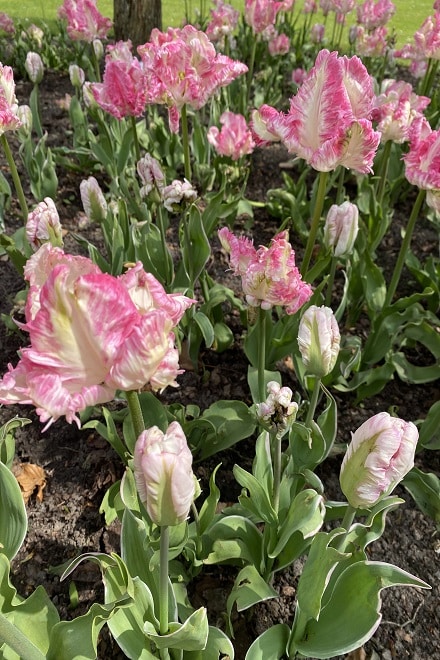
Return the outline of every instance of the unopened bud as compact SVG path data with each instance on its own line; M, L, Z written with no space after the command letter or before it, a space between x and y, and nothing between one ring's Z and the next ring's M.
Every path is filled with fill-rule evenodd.
M53 201L50 197L46 197L43 201L38 204L34 210L29 213L26 224L26 236L32 247L36 250L44 243L49 242L55 247L60 247L63 245L62 234L62 228L57 210Z
M108 206L102 191L96 179L91 176L87 180L83 180L80 185L80 194L84 210L89 220L90 221L100 223L104 221L107 214Z
M324 242L325 246L332 249L335 257L345 256L351 253L358 233L358 218L359 214L358 207L354 204L347 201L340 205L332 205L328 212L324 228Z
M298 339L299 349L308 374L321 378L325 376L331 372L336 362L339 353L340 341L340 333L337 321L331 309L324 306L318 307L312 304L303 315L299 324Z
M275 381L270 381L267 385L268 396L266 401L257 404L256 409L257 416L260 422L264 426L270 431L279 434L287 431L295 420L298 409L298 405L292 401L292 390L288 387L282 387Z
M30 80L35 84L38 84L42 81L44 73L44 66L41 58L39 54L34 52L28 52L26 57L25 64L25 68Z

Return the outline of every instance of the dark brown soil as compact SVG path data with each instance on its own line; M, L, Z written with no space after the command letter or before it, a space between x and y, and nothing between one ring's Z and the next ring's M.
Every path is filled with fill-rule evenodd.
M118 525L107 528L99 509L104 492L120 475L122 466L110 447L96 434L59 421L45 433L31 408L11 406L0 410L0 424L17 415L30 417L32 424L17 432L17 462L32 462L43 467L48 478L42 502L32 498L28 506L29 526L28 535L13 565L13 580L20 594L27 596L40 584L44 586L63 618L71 618L83 613L91 603L103 599L100 574L93 564L82 564L73 575L79 594L79 605L70 609L69 580L62 582L50 569L86 551L119 551ZM403 489L398 489L406 503L390 515L384 536L373 545L370 558L395 564L428 582L433 590L391 589L384 592L383 618L382 625L362 652L350 658L426 660L440 656L439 607L439 565L440 541L434 522L424 516ZM195 403L203 409L218 399L239 399L251 403L246 379L247 363L240 346L241 326L235 317L236 345L221 355L205 350L201 356L203 367L198 373L188 370L179 379L180 387L163 397L165 401L176 400L184 404ZM394 409L404 420L422 419L439 396L439 383L411 387L396 379L390 382L379 395L354 407L352 396L336 394L339 410L339 442L348 442L352 431L374 413ZM275 584L281 597L255 608L249 615L236 617L236 659L241 660L253 639L274 623L292 621L295 602L295 584L302 565L295 563L290 569L277 577ZM44 120L51 144L65 144L68 115L60 103L66 92L73 93L68 78L48 71L41 86ZM194 586L193 605L206 604L213 624L219 625L234 575L230 568L217 567L203 573ZM217 480L224 501L239 492L231 473L235 462L249 468L253 455L252 442L243 442L195 468L204 488L213 466L222 461ZM280 165L287 157L280 147L258 151L253 155L248 198L264 200L266 189L279 187L282 182ZM80 212L79 186L82 176L59 170L60 185L56 202L63 225L70 232L77 231ZM14 306L14 295L24 286L11 263L4 256L0 260L0 304L2 313L9 314ZM2 324L0 329L1 373L5 372L8 361L16 364L16 353L24 339L17 334L10 334ZM276 231L277 221L259 209L252 230L256 243L267 243ZM338 475L340 460L332 457L319 471L329 498L338 498ZM432 249L438 239L431 225L422 219L412 247L420 256ZM407 209L403 206L396 215L396 224L388 239L387 253L382 253L383 267L387 267L387 254L392 264L399 244L399 217L406 221ZM423 451L418 455L417 462L422 469L440 474L439 453ZM102 660L124 657L108 636L103 634L98 656ZM224 278L224 262L217 260L215 253L209 268L216 278ZM17 225L18 214L14 202L6 217L9 231ZM17 95L21 103L27 102L30 87L25 83L17 83ZM67 251L79 251L76 243L68 234L65 243ZM296 388L294 374L284 369L285 383Z

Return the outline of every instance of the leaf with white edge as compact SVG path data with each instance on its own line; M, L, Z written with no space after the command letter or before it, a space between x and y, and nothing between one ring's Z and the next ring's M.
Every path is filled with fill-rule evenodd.
M323 497L312 489L307 489L302 491L295 497L283 522L278 532L278 539L274 549L269 554L270 557L275 557L280 553L291 537L295 532L300 531L305 540L317 533L322 526L325 515L325 509Z
M286 656L286 648L288 643L290 630L286 624L276 624L260 635L251 645L246 653L245 660L268 660L269 657L272 660L280 660Z
M401 483L411 495L421 511L433 519L439 526L440 522L440 478L434 473L426 473L414 467L404 478Z
M203 652L203 660L217 660L221 657L225 660L234 660L235 655L233 646L230 640L223 631L210 625L206 647ZM200 660L200 651L185 651L184 656L184 660Z
M320 612L318 620L310 619L300 628L296 624L297 616L293 627L288 649L289 658L297 653L320 659L328 658L347 653L361 646L371 638L381 621L381 602L380 593L382 589L394 586L410 586L422 588L430 588L427 583L395 566L381 562L359 561L348 566L340 575L333 587L333 591Z
M23 499L19 485L15 477L9 469L2 463L0 463L0 546L1 550L10 560L16 555L22 544L27 532L27 516Z
M191 614L191 616L182 624L174 622L169 623L169 633L164 635L160 635L153 631L149 622L145 623L144 630L148 639L152 640L158 649L176 649L190 651L200 651L205 649L207 644L209 629L206 608L202 607Z
M15 455L15 445L14 432L16 428L21 428L26 425L31 423L31 420L26 418L20 418L16 416L8 421L0 427L0 461L10 469Z
M211 550L203 563L210 564L222 563L229 560L240 559L250 563L259 567L263 559L263 538L261 533L258 529L255 524L245 517L236 515L232 515L223 517L213 524L206 535L208 538L207 543L211 540L212 545Z
M277 524L277 515L272 506L268 493L254 475L245 470L238 465L234 465L233 472L236 481L250 494L242 493L239 497L239 502L244 508L248 509L259 519L270 524Z
M279 595L258 572L254 566L249 565L241 569L237 576L233 587L227 601L227 613L230 620L232 609L235 604L239 612L249 608L256 604L272 598L277 598Z

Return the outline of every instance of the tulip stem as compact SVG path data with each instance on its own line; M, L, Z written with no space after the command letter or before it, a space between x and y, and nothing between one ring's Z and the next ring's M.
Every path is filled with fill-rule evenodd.
M355 517L357 509L349 504L347 506L343 519L341 523L341 527L345 530L345 534L341 534L336 540L334 544L335 549L343 551L346 538Z
M263 310L260 306L259 310L258 321L259 328L258 326L258 392L259 402L264 402L266 397L265 378L266 348L266 310Z
M328 177L329 172L319 172L318 187L310 230L303 259L301 271L302 276L305 277L308 269L314 246L317 234L322 211L324 203Z
M47 656L40 651L32 642L12 621L7 618L4 614L0 613L0 642L6 644L7 647L13 651L23 660L44 660Z
M189 137L188 122L187 107L185 103L182 108L181 114L182 134L182 143L184 155L184 174L186 179L190 182L192 177L190 157Z
M331 306L332 293L333 289L335 274L336 270L337 258L334 256L332 256L331 260L329 278L327 282L326 298L325 303L326 306L329 307Z
M273 447L274 452L273 457L273 508L278 515L280 492L281 472L282 450L282 440L281 435L282 434L278 433L274 436Z
M378 172L378 176L376 184L376 200L378 205L382 207L382 203L385 190L385 186L387 178L389 164L392 145L393 144L392 140L385 141L385 144L382 153L382 157L380 163Z
M165 525L160 527L160 564L159 587L159 629L161 635L167 635L169 627L168 614L168 575L169 563L168 559L170 535L169 526ZM169 656L168 651L164 650L165 651L162 655L162 660L166 660Z
M311 428L311 423L313 420L316 408L320 391L321 378L313 378L313 388L310 400L309 407L306 418L305 423L306 428Z
M145 425L137 391L132 390L125 393L132 422L135 435L137 439L145 429Z
M412 236L417 218L425 198L426 191L424 189L420 189L412 210L404 236L391 280L387 292L385 303L385 308L390 305L399 282L407 253L408 253Z
M139 138L138 140L137 127L136 118L133 116L131 116L131 120L133 135L133 139L135 154L136 162L137 162L141 159L140 151Z
M0 137L0 142L2 146L8 163L21 210L25 224L27 222L28 214L29 213L21 182L15 162L8 142L6 137L3 133Z

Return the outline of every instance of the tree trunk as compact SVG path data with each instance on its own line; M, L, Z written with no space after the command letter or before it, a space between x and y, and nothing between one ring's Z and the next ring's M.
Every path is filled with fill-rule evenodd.
M134 50L137 46L145 43L149 41L151 30L156 27L162 30L162 11L161 0L114 0L114 21L115 37L116 41L122 40L125 41L129 39L132 41Z

